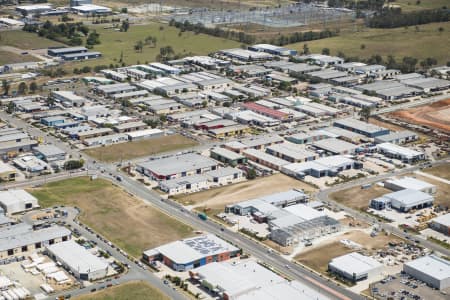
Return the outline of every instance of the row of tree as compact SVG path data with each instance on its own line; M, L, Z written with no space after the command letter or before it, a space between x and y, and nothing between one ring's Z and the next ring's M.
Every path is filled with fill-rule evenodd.
M436 22L448 22L450 18L450 10L442 8L444 9L423 10L415 11L404 13L397 9L386 9L370 18L367 23L368 27L379 28L392 28L410 26L425 24Z
M26 94L29 90L31 93L35 93L39 88L36 82L34 82L34 81L30 83L29 86L24 82L19 83L18 87L17 94L22 95ZM3 95L8 95L11 88L11 86L10 82L4 79L3 81L2 79L2 85Z

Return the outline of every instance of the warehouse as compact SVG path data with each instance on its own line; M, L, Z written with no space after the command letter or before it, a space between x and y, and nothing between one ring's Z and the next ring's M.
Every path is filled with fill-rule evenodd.
M218 162L212 159L196 153L189 153L185 154L158 159L137 164L136 167L137 171L156 180L166 180L193 175L195 174L199 175L218 168Z
M102 6L91 4L84 4L86 5L74 6L70 8L74 11L74 12L84 16L95 15L105 15L110 14L113 12L110 8Z
M249 46L248 48L249 50L254 51L260 52L264 52L275 55L282 56L292 56L297 54L297 51L269 44L255 44L257 45Z
M164 64L156 62L149 64L149 66L160 70L166 73L166 74L175 75L181 73L181 69Z
M301 132L288 136L286 136L286 140L293 143L298 144L308 144L325 139L330 138L330 136L327 132L320 130L316 130L318 131L312 131L308 133Z
M105 145L109 145L117 143L124 142L128 141L128 135L124 133L116 133L118 134L113 134L107 135L97 136L89 138L85 138L82 140L83 144L89 147L101 146Z
M6 213L10 215L23 212L24 211L33 209L39 207L38 200L33 196L24 190L8 190L4 191L0 191L0 205Z
M403 271L407 274L417 279L422 281L431 286L437 289L442 290L447 289L450 285L450 262L446 260L435 255L427 255L429 256L424 256L409 262L405 263L403 267Z
M272 109L266 107L252 102L248 102L243 105L243 107L249 110L267 117L282 121L288 121L292 119L292 116L288 114Z
M127 133L127 135L130 141L134 141L146 139L159 137L164 136L164 131L163 131L159 129L156 128L152 129L148 129L140 130L132 132Z
M97 137L105 136L113 132L113 130L109 128L94 128L94 129L86 131L79 132L76 134L77 138L81 141L84 141L85 139Z
M318 154L305 149L307 148L292 143L286 142L284 143L272 145L266 148L266 152L272 155L285 160L292 163L309 161L314 160L318 158Z
M448 236L450 236L450 213L447 213L447 214L437 217L431 220L430 227L435 230L444 234Z
M0 229L0 260L16 257L22 257L27 255L32 252L43 251L45 246L70 240L71 236L71 231L64 227L56 225L36 230L33 230L32 226L22 223L1 228Z
M221 50L219 52L220 54L230 58L239 60L244 61L263 61L272 59L273 57L272 55L264 52L258 52L237 48L233 48L235 49L231 49Z
M8 164L1 161L0 162L0 182L6 182L15 181L15 180L18 175L18 171L14 168Z
M170 195L174 195L178 194L198 192L209 188L208 182L208 178L203 175L189 175L191 176L186 176L168 180L160 181L158 184L159 188L164 192L168 193Z
M415 141L419 139L419 136L415 133L411 131L405 130L404 131L394 132L393 132L389 134L379 136L375 138L375 143L386 143L399 144L403 144Z
M289 162L285 160L266 153L260 150L252 149L247 149L243 151L243 155L247 157L249 159L257 163L275 170L279 171L284 166L289 164Z
M250 132L251 128L245 125L241 125L240 124L231 126L208 130L208 133L214 137L214 138L223 139L227 137L240 136L245 135L245 134Z
M65 54L61 56L63 60L68 61L77 61L82 60L95 59L100 57L103 55L99 52L91 51L87 52L79 53L68 54Z
M52 10L52 5L50 4L35 4L33 5L28 5L20 6L16 6L15 10L25 16L30 16L36 14L42 14L44 13Z
M133 98L144 97L148 95L149 93L148 91L144 90L135 90L137 91L133 91L116 94L112 95L112 99L115 101L128 100Z
M345 118L347 119L342 119L334 121L334 126L339 127L344 129L362 134L368 137L374 138L379 136L388 134L390 133L389 129L378 126L351 118Z
M427 182L411 177L402 177L404 178L396 179L390 179L385 181L384 183L384 187L393 191L399 191L405 189L410 189L419 191L424 192L430 194L435 194L436 192L436 186Z
M239 123L245 124L248 125L255 125L259 126L264 127L268 126L269 127L280 125L281 122L272 118L265 116L262 115L249 110L243 110L245 111L241 111L234 113L233 114L233 115Z
M75 47L71 47L57 48L49 48L48 51L47 50L49 56L60 57L65 56L63 55L76 54L85 53L89 50L85 47L79 46Z
M231 258L239 256L241 250L212 234L204 235L177 241L148 250L143 253L143 260L151 264L152 261L159 260L176 271L187 271L214 262L218 262L225 261Z
M352 144L357 144L361 142L362 141L367 141L367 139L364 135L337 127L327 127L320 130L326 135L333 138L338 138L347 142L354 143Z
M224 168L220 168L216 170L210 171L204 174L208 177L209 182L211 182L213 186L214 185L220 185L218 186L226 185L238 182L244 179L243 173L244 172L239 169L234 168L230 167L226 167Z
M239 164L243 164L247 163L247 159L246 157L242 155L232 151L225 148L221 148L217 147L210 150L210 157L219 161L230 165L234 167L238 165Z
M33 147L33 151L38 158L43 160L47 162L47 163L59 161L64 161L66 158L66 152L63 150L53 145L40 145L34 148Z
M94 255L76 242L72 240L52 245L46 247L46 253L56 261L64 266L64 268L68 269L73 273L75 277L85 281L91 281L103 278L107 276L108 268L108 264L102 259Z
M332 259L328 265L328 270L344 278L353 282L369 279L381 274L383 267L378 261L370 257L355 252L347 254Z
M77 95L73 92L71 91L52 91L51 96L58 102L67 107L73 107L73 106L77 107L81 106L86 103L86 99L85 98Z
M1 134L0 132L0 154L4 154L13 155L19 153L26 152L30 151L32 147L38 145L37 141L31 140L29 135L21 131L17 130L17 131Z
M294 163L283 166L281 172L299 179L304 179L305 176L312 176L318 178L326 176L332 177L337 176L339 172L346 170L353 169L351 168L358 169L362 168L362 164L344 156L338 155L323 157L315 160L301 163Z
M356 150L358 149L358 145L353 144L345 141L334 138L328 138L330 139L325 139L318 141L312 143L314 147L325 151L327 154L336 155L341 154L339 155L355 154Z
M146 129L147 125L143 122L141 121L138 121L134 122L127 122L120 124L117 125L113 127L114 131L118 133L126 133Z
M430 77L428 78L414 78L403 80L401 82L407 85L421 90L427 93L432 92L434 92L444 90L450 88L450 81L447 80Z
M432 206L434 201L434 197L429 194L420 191L409 189L404 189L399 191L387 194L377 198L371 200L370 207L380 210L391 207L396 209L401 212L407 212L411 210L421 209Z
M251 64L249 65L233 65L228 68L236 75L247 78L262 77L267 75L271 73L272 70L266 68L262 66Z
M136 87L131 85L128 83L117 83L116 84L97 86L96 89L97 92L106 96L110 96L114 94L128 92L136 90Z
M390 158L393 158L398 159L405 163L410 163L417 162L417 161L425 159L425 154L421 152L414 150L401 146L390 143L382 143L377 145L377 148L379 152Z
M329 300L329 298L306 285L297 281L289 281L256 262L251 260L247 260L232 263L226 262L219 263L215 262L198 268L189 272L191 278L194 282L198 283L213 296L214 299L254 300L299 299Z

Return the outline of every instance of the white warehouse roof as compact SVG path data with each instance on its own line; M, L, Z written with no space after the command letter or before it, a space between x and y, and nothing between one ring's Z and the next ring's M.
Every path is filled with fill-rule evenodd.
M437 217L431 220L434 222L440 224L444 226L450 227L450 213L447 213L447 214Z
M428 256L424 256L412 261L405 263L405 266L418 270L423 273L432 278L438 280L444 280L450 278L450 262L434 255L430 255Z
M370 257L355 252L347 254L332 259L329 264L331 266L347 274L355 274L359 275L368 273L374 269L378 268L382 266L378 261Z
M412 177L404 177L400 179L391 179L386 181L386 182L402 188L405 189L409 189L421 191L435 187L435 185L429 183Z

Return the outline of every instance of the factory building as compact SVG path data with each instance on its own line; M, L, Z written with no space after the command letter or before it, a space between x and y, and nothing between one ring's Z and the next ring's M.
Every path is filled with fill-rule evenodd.
M28 16L36 14L42 14L44 13L52 10L52 5L43 3L43 4L26 5L20 6L16 6L15 10L23 15Z
M431 220L430 227L435 230L444 234L448 236L450 236L450 213L447 213L447 214L437 217Z
M296 144L286 142L284 143L272 145L266 148L266 152L272 155L292 163L300 162L304 162L314 160L318 158L318 154L308 150L306 148Z
M213 185L220 186L230 184L241 181L245 178L243 173L244 172L239 169L230 167L226 167L224 168L216 169L216 170L205 173L205 175L212 186Z
M404 178L396 179L390 179L385 181L384 183L384 187L389 189L393 191L399 191L405 189L410 189L419 191L424 192L430 194L435 194L436 192L436 186L427 182L411 177L402 177Z
M48 255L73 273L75 277L81 280L90 281L103 278L107 276L108 268L108 264L102 259L94 255L76 242L72 240L56 244L47 246L46 251Z
M27 255L32 252L43 251L46 246L70 240L71 236L71 231L64 227L57 225L36 230L33 230L32 226L22 223L1 228L0 229L0 260L23 256Z
M257 137L252 137L244 139L237 141L233 141L225 144L225 148L229 149L236 152L240 153L246 149L252 148L253 149L260 149L258 150L264 149L269 146L275 144L283 143L284 139L277 135L269 135L271 136Z
M405 263L403 266L403 271L407 274L417 279L422 281L431 286L437 289L442 290L450 287L450 263L449 261L434 255L427 255L429 256L424 256L409 262Z
M140 130L132 132L127 133L127 135L130 141L134 141L152 138L160 137L164 136L164 131L163 131L159 129L156 128L152 129L148 129Z
M189 175L191 176L186 176L172 179L168 180L160 181L158 184L159 188L164 192L168 193L170 195L174 195L178 194L198 192L203 190L209 188L208 182L208 178L204 175Z
M176 271L187 271L214 262L221 262L240 255L241 250L212 234L204 235L177 241L148 250L143 253L143 260L149 263L156 261L161 261L166 265Z
M88 49L85 47L80 46L76 46L76 47L53 48L49 48L47 52L49 56L57 57L61 57L65 55L75 54L79 54L88 52Z
M389 134L379 136L375 138L375 143L390 143L400 145L398 144L403 144L415 141L419 139L419 136L415 133L411 131L405 130L404 131L394 132L393 132Z
M260 150L252 149L247 149L242 152L244 156L248 158L250 160L269 168L279 171L284 166L289 164L289 162L285 160L272 155L266 153Z
M216 170L218 167L218 162L210 158L194 153L185 154L139 163L136 167L137 171L156 180L166 180L193 175L195 174L200 175L212 170Z
M76 95L74 92L70 91L53 91L52 90L51 95L57 102L59 102L66 107L74 107L72 106L78 107L82 106L86 101L87 100L83 97Z
M239 164L243 164L247 163L247 158L244 156L233 151L223 148L222 148L217 147L210 150L210 154L211 158L215 159L223 163L225 163L232 166L235 166Z
M355 153L358 148L358 146L354 144L335 138L328 138L330 139L325 139L318 141L312 143L314 147L324 151L328 154L335 155L342 155L355 154Z
M421 160L425 159L425 155L424 153L391 143L384 143L376 145L379 153L380 153L390 158L398 159L405 163L412 163Z
M64 161L66 158L66 152L63 150L53 145L40 145L34 148L33 147L33 151L38 158L43 160L47 162L48 163L58 161Z
M380 210L391 207L396 209L401 212L407 212L414 209L420 209L432 206L434 201L434 197L429 194L423 192L410 189L404 189L399 191L387 194L377 198L371 200L370 207Z
M289 49L282 47L276 46L269 44L258 44L247 47L249 50L259 52L265 52L273 55L284 56L292 56L297 54L297 52L298 51Z
M8 164L1 161L0 162L0 182L6 182L15 181L16 177L18 176L18 174L17 170Z
M249 260L241 261L232 263L228 262L219 263L215 262L198 268L188 272L192 280L198 283L216 299L231 300L253 300L262 299L266 300L285 299L300 299L329 300L329 298L312 288L298 281L289 281L265 267L254 261Z
M350 118L343 119L334 121L334 126L362 134L368 137L374 138L380 136L385 135L390 133L389 129L378 126Z
M37 141L31 139L29 135L20 129L14 128L9 128L0 130L0 154L3 155L15 156L19 153L27 152L31 150L32 147L38 145Z
M371 278L375 276L380 275L382 271L383 265L376 260L370 257L355 252L347 254L332 259L328 265L328 270L352 282L355 282Z
M7 190L5 191L0 191L0 206L6 213L10 215L22 212L33 209L39 207L37 199L33 196L24 190Z
M82 4L84 5L77 6L73 6L71 7L72 11L81 15L89 16L90 15L104 15L111 14L112 10L110 8L103 6L91 4Z

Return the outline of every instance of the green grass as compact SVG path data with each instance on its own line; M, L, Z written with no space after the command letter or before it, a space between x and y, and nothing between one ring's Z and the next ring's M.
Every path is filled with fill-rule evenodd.
M97 65L114 63L118 63L122 52L123 52L123 60L127 65L139 63L154 62L162 46L172 46L176 54L189 54L204 55L222 49L236 47L240 47L239 43L231 40L218 38L202 34L197 35L191 32L185 32L180 36L178 35L179 31L178 29L157 23L153 23L145 25L131 25L128 32L119 32L112 29L104 29L104 25L92 25L90 29L95 29L100 35L101 44L94 47L94 51L100 51L103 57L98 60L75 64L77 67L87 65ZM138 40L144 41L147 36L153 36L157 38L157 42L156 47L145 46L142 53L134 50L134 46ZM160 30L161 25L164 29Z
M418 10L431 9L441 8L445 6L448 8L450 7L450 4L448 0L421 0L419 4L417 4L417 0L395 0L397 1L391 3L392 5L396 5L400 6L403 12L416 11Z
M390 29L371 29L365 28L360 32L343 32L340 36L314 41L306 42L309 48L312 53L320 53L323 48L329 48L333 56L341 50L346 56L367 58L375 54L383 56L392 55L399 60L406 56L411 56L421 60L428 57L433 57L437 59L439 64L444 64L450 59L449 55L450 43L450 22L444 23L435 23L419 26L418 33L414 27ZM305 42L298 43L285 46L296 49L301 51ZM441 26L445 30L442 32L437 31ZM361 49L361 44L365 44L365 49Z
M0 50L0 65L7 64L15 63L28 62L34 61L38 61L40 60L35 57L30 55L22 55L14 53L7 51Z
M53 46L64 46L63 44L44 38L40 37L36 34L27 32L20 30L15 30L13 31L4 31L0 32L0 46L11 46L16 47L22 49L34 49L45 48Z
M193 230L187 225L163 213L157 209L130 195L110 182L102 179L91 180L87 177L79 177L46 184L46 185L28 190L39 200L40 207L51 207L57 205L76 206L81 208L80 221L86 224L134 257L140 257L143 251L169 242L190 236Z
M142 282L130 282L117 286L100 291L92 294L76 297L73 299L80 300L128 300L132 299L147 300L167 300L171 299L154 287L146 283Z

